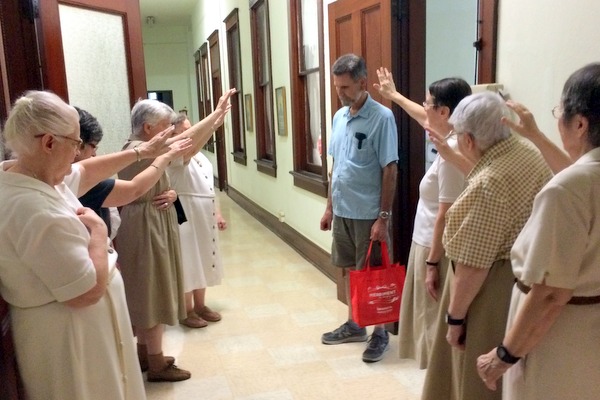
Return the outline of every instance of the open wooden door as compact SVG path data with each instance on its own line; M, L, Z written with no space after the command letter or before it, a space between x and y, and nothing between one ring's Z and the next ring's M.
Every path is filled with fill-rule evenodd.
M131 105L139 98L146 98L146 80L144 63L139 0L44 0L39 3L39 21L41 45L41 57L44 87L53 91L64 99L68 101L67 73L66 69L59 6L75 7L104 14L118 15L122 20L124 43L127 60L127 77L129 85L129 96L131 100ZM93 54L86 54L83 48L80 56L93 56ZM102 57L106 57L106 54L98 54Z
M392 70L397 88L400 92L417 102L423 101L425 88L425 2L418 0L397 1L393 0L339 0L329 5L329 36L331 65L341 55L351 52L365 57L368 73L367 87L372 98L393 109L398 129L399 156L397 190L394 202L392 225L394 259L406 264L410 247L415 210L418 199L418 185L424 173L424 142L421 127L397 106L386 100L382 100L372 86L377 81L376 68L385 67ZM339 108L339 101L332 86L332 113Z
M99 154L108 153L120 150L124 141L131 133L130 110L137 99L147 97L140 15L138 0L45 0L39 3L40 10L39 15L40 50L44 88L52 90L71 104L85 109L97 118L104 130L104 136Z
M372 83L377 82L376 69L382 66L391 66L392 57L391 14L391 0L339 0L329 5L329 17L330 65L332 65L339 56L349 53L360 55L366 60L368 74L368 91L375 100L391 108L391 101L383 99L372 87ZM338 96L332 96L332 112L340 108ZM335 91L332 85L332 94Z

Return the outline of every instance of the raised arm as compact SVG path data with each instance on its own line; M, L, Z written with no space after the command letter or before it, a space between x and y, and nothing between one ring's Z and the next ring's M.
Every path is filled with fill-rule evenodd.
M526 107L519 103L507 100L506 105L517 114L520 120L516 122L504 117L502 121L513 130L533 143L540 151L546 162L554 174L559 172L572 164L571 158L540 131L531 112Z
M170 147L170 151L156 158L151 165L134 177L131 181L118 179L115 182L115 186L103 203L103 207L118 207L129 203L140 197L154 186L160 179L170 162L179 157L189 149L192 143L190 139L184 139L173 143Z
M183 138L190 138L192 141L192 145L188 152L192 155L196 154L207 142L218 127L222 125L225 116L231 107L229 100L232 94L236 93L236 89L228 89L221 97L214 111L205 118L180 134L168 140L167 144ZM184 155L185 160L186 155Z
M373 84L374 88L385 98L391 100L397 104L422 126L424 127L427 117L424 107L422 105L418 104L407 98L397 91L394 83L392 74L385 68L378 68L377 73L379 83Z
M138 147L110 154L89 158L78 162L81 173L81 179L77 196L80 197L101 181L114 175L130 164L143 159L155 158L169 151L169 147L165 144L169 136L172 132L174 128L172 126L153 137L150 141L141 143Z

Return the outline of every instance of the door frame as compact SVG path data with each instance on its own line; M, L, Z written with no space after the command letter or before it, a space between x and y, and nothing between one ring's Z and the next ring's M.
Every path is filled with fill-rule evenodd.
M39 2L39 12L38 27L43 87L52 91L61 97L64 101L68 102L68 93L66 72L59 11L59 4L82 8L119 15L123 17L126 60L129 88L130 103L132 108L138 98L147 98L146 77L144 60L140 10L138 0L44 0Z

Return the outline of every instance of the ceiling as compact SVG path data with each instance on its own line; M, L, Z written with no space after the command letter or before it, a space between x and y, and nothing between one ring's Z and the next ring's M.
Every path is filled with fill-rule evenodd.
M145 24L148 16L154 16L155 25L191 25L191 20L190 16L199 0L139 0L142 23Z

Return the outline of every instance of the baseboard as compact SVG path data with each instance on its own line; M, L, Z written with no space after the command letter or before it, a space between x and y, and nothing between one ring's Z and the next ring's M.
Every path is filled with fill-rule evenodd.
M284 222L280 222L277 217L273 215L264 209L231 186L229 186L227 193L230 198L251 215L273 232L319 270L337 284L338 278L341 274L339 269L331 264L330 254L323 250Z

